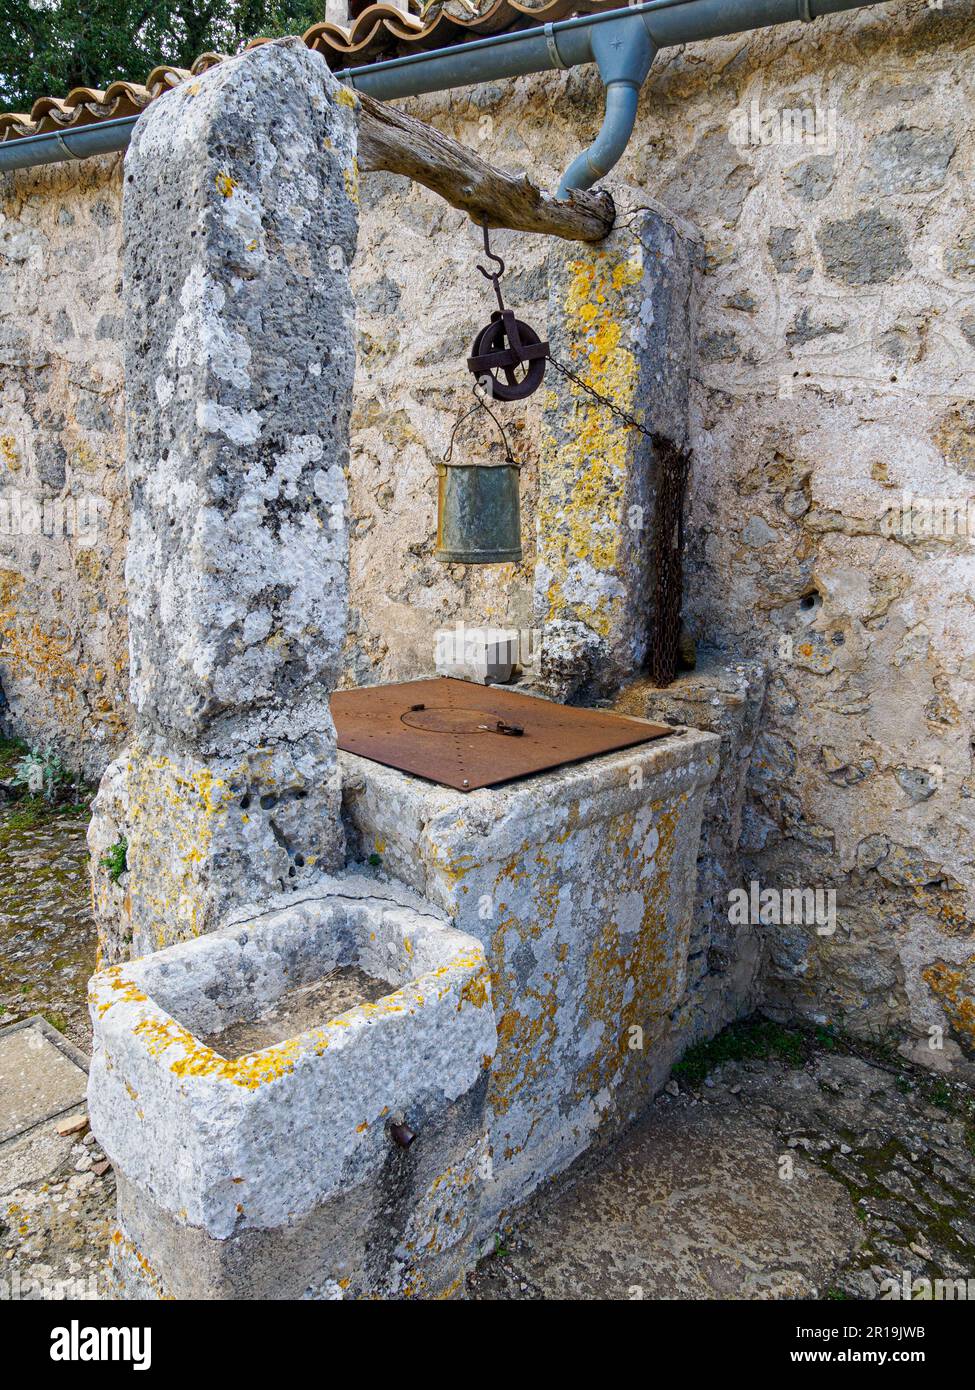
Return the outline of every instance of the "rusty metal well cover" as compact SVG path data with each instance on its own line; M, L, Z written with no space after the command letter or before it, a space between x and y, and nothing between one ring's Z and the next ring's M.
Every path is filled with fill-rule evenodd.
M673 732L672 728L603 711L572 707L496 687L444 677L332 693L331 706L340 749L462 791L498 785L523 776L643 743Z

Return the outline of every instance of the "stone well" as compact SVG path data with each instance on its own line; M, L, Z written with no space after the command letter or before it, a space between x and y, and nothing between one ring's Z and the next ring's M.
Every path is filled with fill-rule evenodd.
M597 1140L618 1132L647 1104L662 1079L653 1041L684 991L695 898L696 866L705 794L717 771L719 739L696 730L676 728L672 736L495 788L459 793L348 753L340 753L347 820L359 838L359 854L379 856L386 870L446 913L457 928L482 942L491 974L499 1047L489 1075L490 1171L480 1193L479 1229L484 1236L546 1177L559 1171Z
M667 1023L685 989L703 805L718 768L719 738L681 727L653 742L468 795L338 752L332 710L348 627L349 514L346 489L355 330L349 272L357 234L356 100L302 44L285 40L251 50L172 92L140 117L126 159L126 306L133 738L103 778L91 834L96 911L107 958L151 953L106 969L92 981L91 1125L119 1175L115 1269L123 1292L213 1298L450 1296L511 1209L587 1149L617 1134L648 1105L668 1066ZM557 658L534 693L598 700L643 663L655 586L641 520L653 508L653 450L592 418L592 405L557 387L537 510L536 618ZM574 364L630 408L652 389L656 424L684 443L695 244L673 220L650 214L637 237L554 264L553 313L584 354ZM323 1003L333 971L379 986L341 1006ZM602 300L628 329L589 334ZM312 1015L295 1003L320 987ZM374 878L350 870L378 857Z

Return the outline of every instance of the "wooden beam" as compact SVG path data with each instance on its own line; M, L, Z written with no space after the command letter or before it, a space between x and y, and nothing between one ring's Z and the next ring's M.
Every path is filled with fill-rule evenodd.
M359 167L361 172L386 171L404 175L431 189L456 208L468 214L477 225L540 233L583 242L599 241L611 231L615 220L615 206L609 192L574 191L569 201L558 200L536 187L526 175L517 177L496 168L462 145L402 110L356 92L360 106Z

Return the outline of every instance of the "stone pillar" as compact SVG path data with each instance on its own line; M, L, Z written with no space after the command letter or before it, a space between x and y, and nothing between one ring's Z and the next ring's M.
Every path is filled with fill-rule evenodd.
M303 884L344 860L334 730L327 698L337 679L347 613L346 466L354 359L354 307L347 274L357 238L356 100L298 40L280 40L225 62L153 103L139 120L124 165L124 260L128 473L132 512L127 568L134 738L104 779L90 841L96 852L95 895L110 956L124 954L120 937L130 935L136 955L214 929L236 905ZM115 837L127 839L127 872L114 885L100 859Z
M651 442L549 366L539 486L535 613L542 632L541 687L562 700L608 695L644 667L654 599L650 549L655 498L655 451ZM692 303L695 274L701 263L701 242L695 230L665 209L646 210L598 245L558 244L549 260L549 337L554 357L661 437L685 448L688 434L688 386L693 344Z

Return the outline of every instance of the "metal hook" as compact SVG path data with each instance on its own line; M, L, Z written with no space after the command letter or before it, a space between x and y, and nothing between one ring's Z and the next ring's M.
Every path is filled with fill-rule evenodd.
M495 273L480 265L476 266L480 273L490 280L494 280L505 273L505 262L501 257L492 251L490 247L488 225L484 224L482 228L483 232L484 250L489 259L495 262L498 268Z
M492 251L490 247L488 226L484 223L483 228L484 251L488 258L496 264L497 270L493 272L478 263L477 268L484 277L492 282L498 302L500 311L504 312L504 305L499 282L500 277L505 273L505 262L501 257Z

